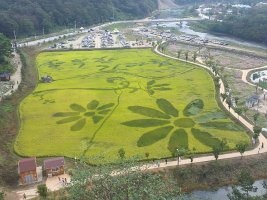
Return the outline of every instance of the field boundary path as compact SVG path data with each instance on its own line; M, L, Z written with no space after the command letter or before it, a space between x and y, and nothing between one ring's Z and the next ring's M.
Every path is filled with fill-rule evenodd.
M247 151L242 155L244 156L248 156L255 155L267 152L267 139L261 134L260 133L259 140L259 144L254 149ZM225 109L229 111L229 113L239 121L250 130L253 131L253 125L242 117L243 116L238 116L238 114L232 109L228 110L228 105L223 101L221 97L220 98L221 102ZM159 51L158 48L160 46L156 46L154 49L155 52L160 55L171 59L178 60L184 62L190 63L208 70L209 71L214 75L210 68L202 64L200 64L182 59L176 58L172 56L167 55ZM166 164L166 162L159 162L147 168L150 169L157 169L170 167L177 166L178 162L176 161L171 161ZM214 161L215 157L212 155L208 156L198 157L194 158L193 163L199 163L203 162ZM220 160L225 159L240 157L241 156L239 152L235 152L233 153L228 153L220 155L218 159ZM191 164L191 160L189 159L184 159L179 161L179 166L180 165L184 165ZM225 93L225 88L224 84L220 78L220 93ZM261 148L261 143L265 144L263 148ZM254 68L257 70L265 67L261 67L259 68ZM247 71L250 71L255 69L251 69ZM246 83L248 83L245 76Z
M16 72L11 75L10 82L13 82L14 83L12 88L3 95L3 97L12 95L12 93L14 93L18 88L20 84L22 79L21 77L21 73L22 65L21 60L19 54L15 52L14 55L14 59L13 57L14 64L16 67ZM2 99L0 95L0 97L0 102Z

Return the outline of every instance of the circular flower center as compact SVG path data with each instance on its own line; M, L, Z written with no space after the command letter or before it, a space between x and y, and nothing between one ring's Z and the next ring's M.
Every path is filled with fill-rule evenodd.
M195 123L192 119L188 118L182 118L178 119L174 121L175 126L185 128L190 128L194 127Z

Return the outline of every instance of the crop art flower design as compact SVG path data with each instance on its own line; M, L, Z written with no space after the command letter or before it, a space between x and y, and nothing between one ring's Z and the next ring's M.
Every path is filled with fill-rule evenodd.
M71 127L70 130L73 131L79 131L83 129L86 124L88 118L91 118L94 124L98 124L100 121L104 119L106 115L108 115L111 111L115 104L113 103L105 104L100 106L100 102L96 100L92 101L88 103L86 108L78 104L71 104L70 106L70 110L71 108L72 112L62 112L56 113L52 116L55 117L60 118L64 118L58 121L57 120L57 124L63 124L75 122Z
M201 99L197 99L188 104L183 111L183 116L185 117L180 117L180 113L168 100L164 99L157 99L156 102L158 109L151 108L147 107L137 106L129 106L128 109L132 112L149 118L144 119L138 119L124 122L121 124L130 127L148 128L155 127L155 129L147 131L141 136L137 142L137 147L143 147L151 145L157 142L166 138L170 134L168 145L168 149L172 154L178 148L188 148L188 135L190 131L194 138L205 145L211 147L215 145L219 144L220 140L209 133L209 129L218 129L234 131L238 131L241 129L239 127L231 122L217 121L218 120L228 118L224 113L219 113L215 114L209 113L201 116L204 107L204 103ZM201 130L197 128L201 126Z

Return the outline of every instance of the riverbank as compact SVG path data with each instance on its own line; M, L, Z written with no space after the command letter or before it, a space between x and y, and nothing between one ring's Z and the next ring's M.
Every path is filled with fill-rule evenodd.
M248 170L251 174L255 180L263 179L267 178L267 153L245 157L243 159L237 158L228 159L196 164L191 165L191 164L173 168L161 170L167 176L172 176L181 188L183 192L189 193L195 190L215 190L220 188L224 186L233 185L237 183L237 177L242 170Z

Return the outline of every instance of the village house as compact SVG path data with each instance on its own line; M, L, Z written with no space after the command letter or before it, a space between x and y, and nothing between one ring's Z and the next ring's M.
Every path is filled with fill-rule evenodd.
M0 81L10 81L11 75L10 73L4 72L5 73L0 73Z
M64 174L65 170L64 171L64 166L65 162L64 161L64 157L57 157L59 158L55 158L44 160L43 166L43 170L44 170L46 175L49 177L56 176Z
M259 96L255 95L252 96L246 100L246 106L249 108L251 108L259 104L260 98Z
M20 160L19 159L18 165L19 183L19 184L24 185L34 183L38 181L37 168L36 158L28 158Z

